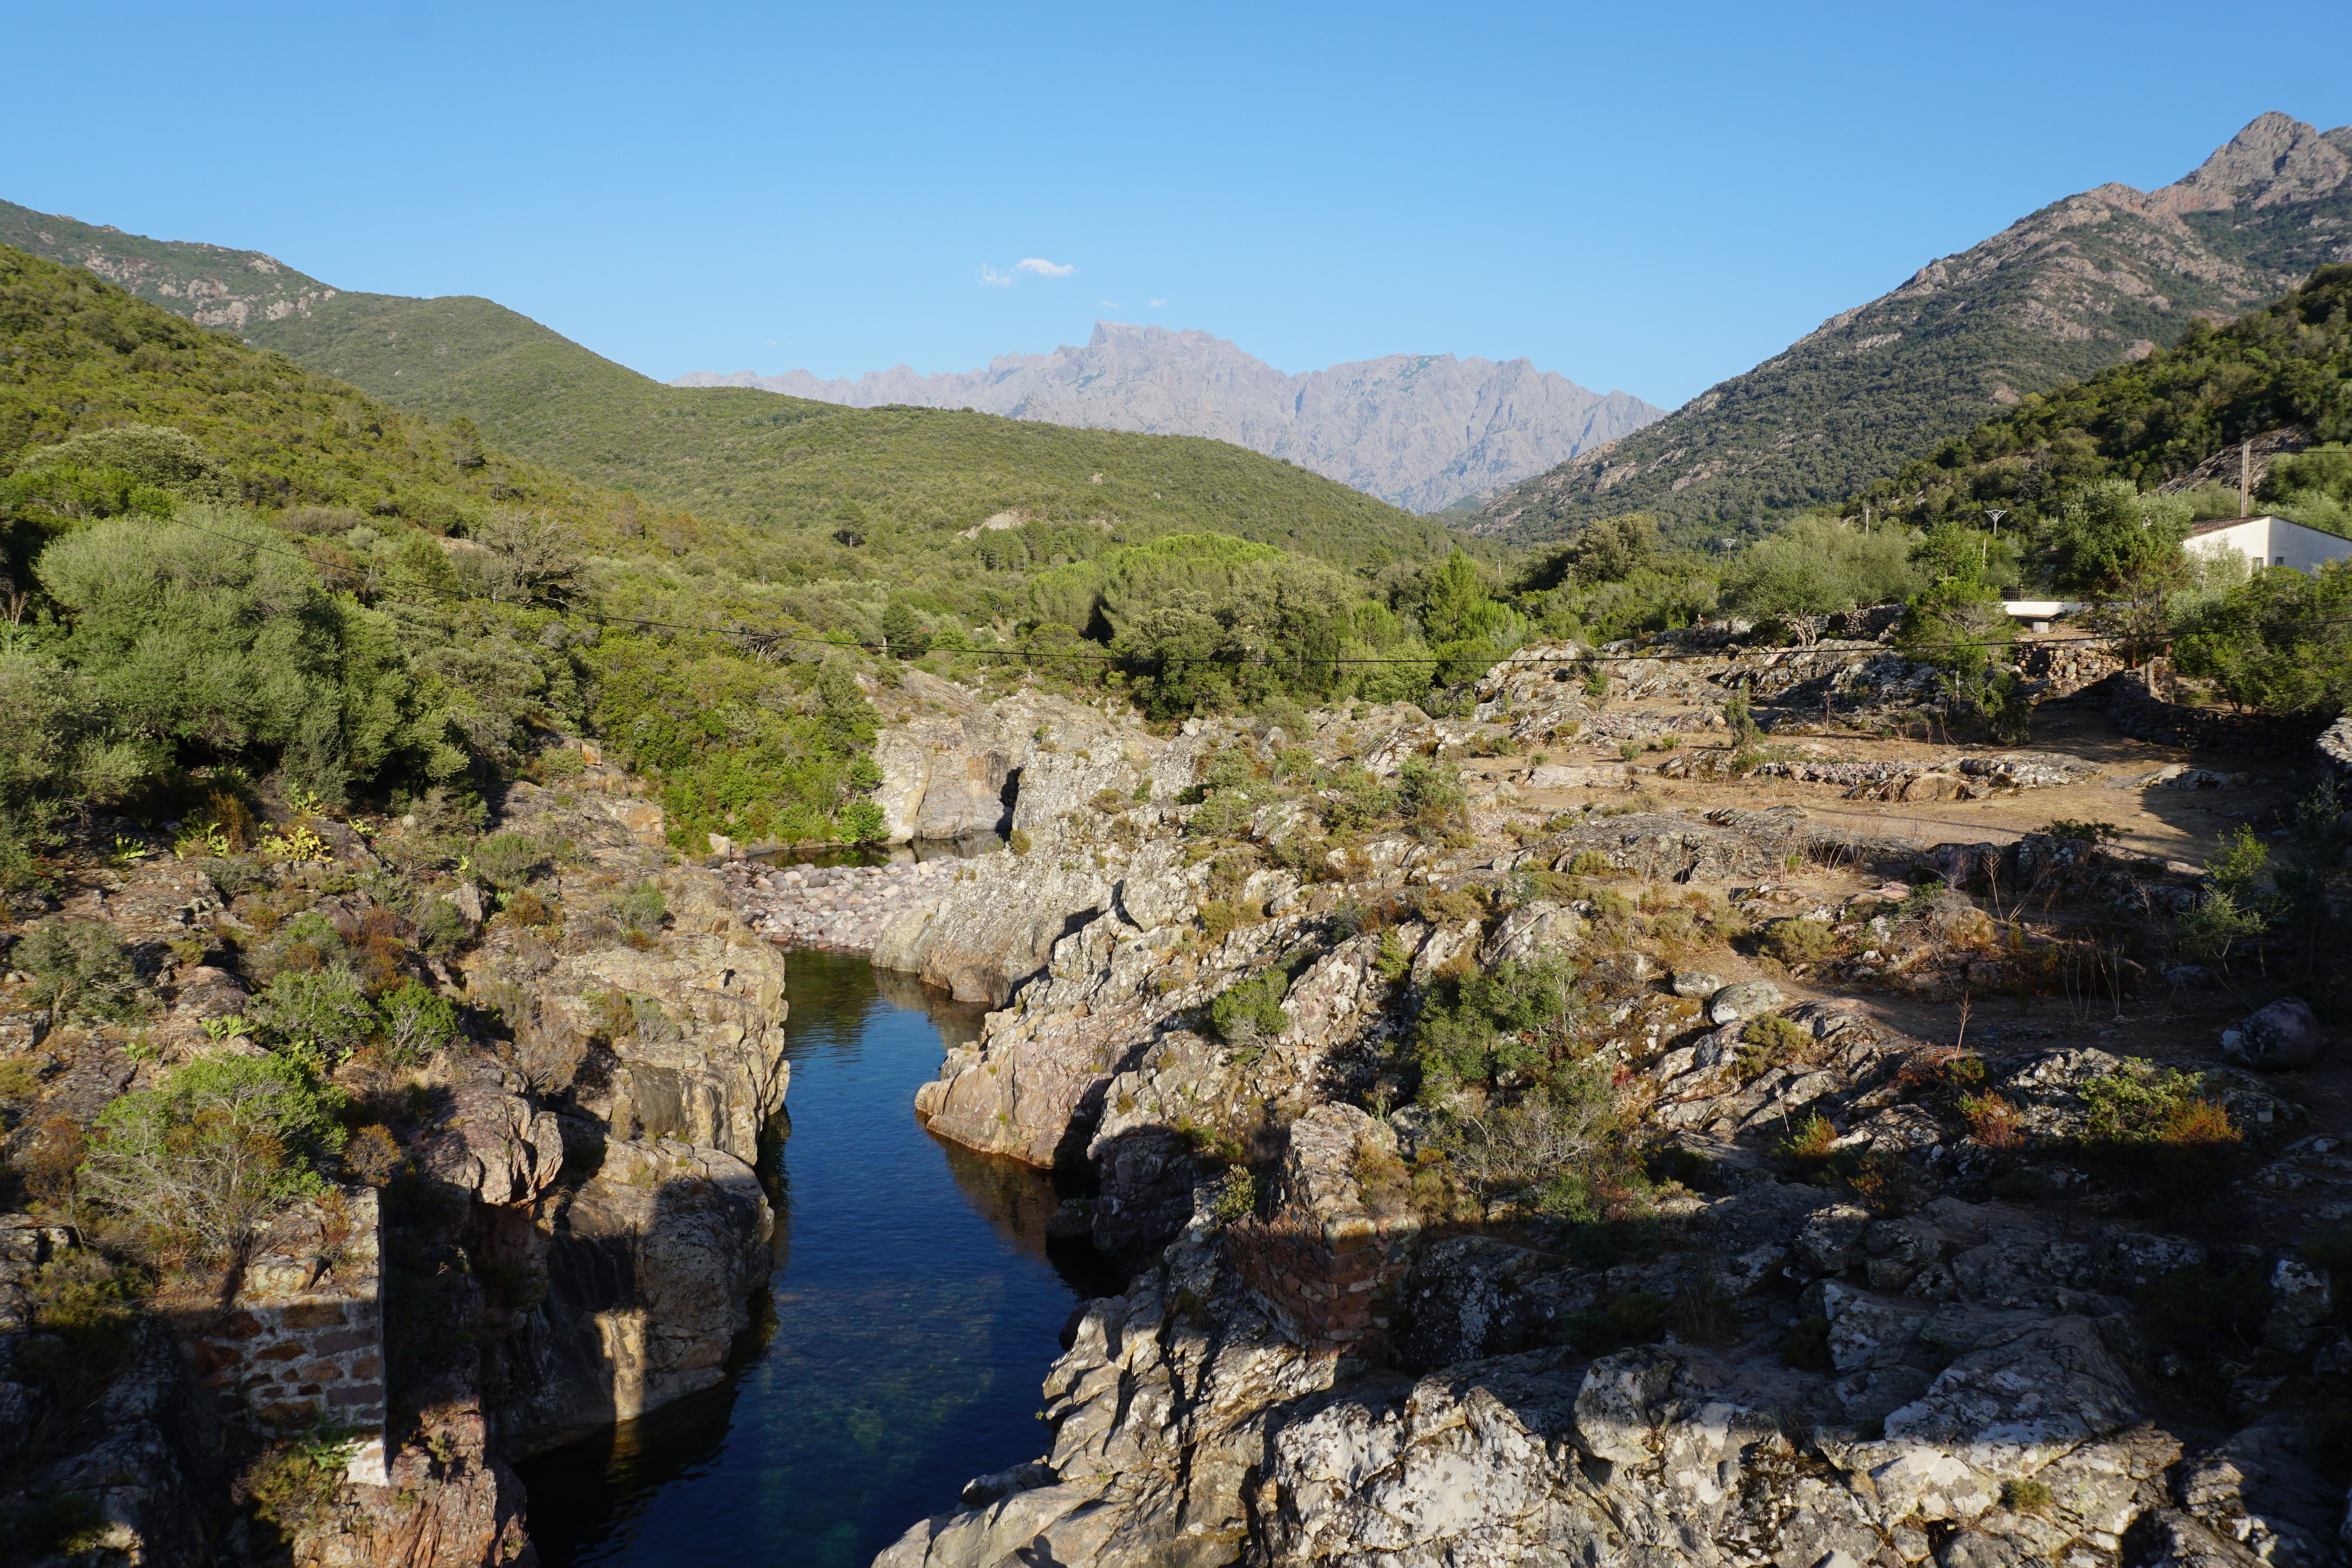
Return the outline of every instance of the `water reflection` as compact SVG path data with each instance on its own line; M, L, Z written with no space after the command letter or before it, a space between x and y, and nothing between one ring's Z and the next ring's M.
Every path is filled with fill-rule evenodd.
M912 1089L937 1070L942 1040L977 1038L980 1011L851 958L803 954L792 958L793 1131L770 1166L783 1218L772 1318L745 1336L725 1385L604 1436L526 1461L533 1535L548 1565L862 1564L916 1520L950 1505L966 1478L1034 1458L1044 1440L1034 1416L1038 1382L1075 1301L1116 1287L1088 1252L1044 1237L1056 1196L1044 1175L934 1141L912 1121Z

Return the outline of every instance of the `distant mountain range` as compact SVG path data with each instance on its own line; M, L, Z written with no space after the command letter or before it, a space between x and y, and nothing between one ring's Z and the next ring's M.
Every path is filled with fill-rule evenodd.
M1488 501L1472 529L1525 542L1561 537L1599 517L1643 509L1660 514L1688 535L1743 523L1763 514L1840 501L2032 394L2173 344L2193 319L2223 319L2279 297L2326 262L2352 259L2352 126L2325 132L2279 113L2263 114L2184 179L2149 193L2114 183L2048 205L1964 253L1932 262L1891 293L1832 318L1777 356L1625 438L1592 448Z
M848 380L823 380L798 369L779 375L691 373L671 383L681 387L744 386L860 408L896 404L976 411L1078 427L1214 437L1294 463L1413 511L1428 513L1524 479L1595 444L1630 434L1662 416L1663 411L1622 392L1597 393L1521 359L1505 361L1406 353L1290 375L1205 332L1102 321L1085 346L1000 357L980 371L919 375L905 365Z

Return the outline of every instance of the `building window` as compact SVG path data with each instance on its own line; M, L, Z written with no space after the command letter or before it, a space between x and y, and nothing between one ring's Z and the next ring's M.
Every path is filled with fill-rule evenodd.
M2283 556L2275 557L2274 565L2279 567L2283 567L2286 565L2286 558Z

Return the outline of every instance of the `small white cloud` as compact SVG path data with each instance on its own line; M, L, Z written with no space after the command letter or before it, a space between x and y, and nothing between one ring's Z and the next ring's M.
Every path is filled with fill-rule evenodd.
M1098 308L1118 309L1124 308L1118 302L1102 299L1097 301Z
M1003 287L1011 287L1017 279L1010 273L1000 273L985 263L979 267L978 282L982 286Z
M1149 301L1149 308L1155 309L1163 308L1167 303L1166 298L1156 298Z
M765 340L766 346L771 347L778 347L777 341L773 340Z
M1074 265L1056 264L1044 258L1029 257L1016 263L1014 270L1045 277L1058 278L1072 276L1076 270Z

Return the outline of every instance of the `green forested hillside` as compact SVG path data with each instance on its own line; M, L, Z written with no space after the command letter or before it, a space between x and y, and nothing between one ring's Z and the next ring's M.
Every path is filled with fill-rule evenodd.
M1061 524L1098 519L1133 539L1202 528L1270 542L1352 566L1381 549L1394 557L1443 555L1446 530L1304 469L1222 442L1063 427L959 412L891 408L857 410L745 389L677 389L651 382L489 300L342 296L306 317L290 317L253 330L258 340L414 411L442 418L469 416L491 440L582 477L707 516L778 530L831 533L845 505L855 506L876 549L924 548L1001 513Z
M747 390L664 387L491 300L339 292L259 253L142 238L0 203L0 240L101 274L163 308L224 329L413 414L445 422L465 419L506 451L663 507L761 528L776 541L829 539L846 507L874 559L899 576L958 548L951 536L1005 512L1050 525L1091 523L1130 541L1202 529L1276 544L1344 566L1444 556L1454 541L1447 530L1303 468L1218 441L1061 427L979 414L910 409L856 410Z
M2021 402L1876 487L1867 498L1928 522L1953 513L1970 522L1986 505L2017 509L2021 520L2059 505L2066 492L2095 480L2121 477L2145 489L2174 477L2242 439L2291 426L2321 444L2352 440L2352 264L2323 267L2284 298L2219 328L2195 322L2176 347Z
M0 246L0 463L27 444L55 443L76 432L134 422L171 425L195 438L237 480L240 499L278 507L309 504L350 507L371 516L399 517L446 533L494 504L513 503L549 508L595 534L611 504L577 481L496 453L467 427L437 427L277 354L258 351L141 301L83 271Z

